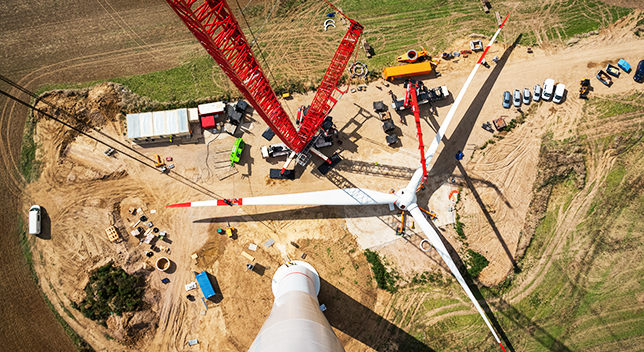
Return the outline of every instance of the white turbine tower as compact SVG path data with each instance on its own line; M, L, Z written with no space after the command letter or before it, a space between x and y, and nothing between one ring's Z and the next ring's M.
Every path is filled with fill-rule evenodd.
M319 277L312 267L298 261L298 265L280 268L275 274L273 282L273 291L275 295L275 303L271 314L251 347L250 351L344 351L336 337L317 305L317 293L319 289ZM407 186L392 194L358 188L342 189L314 192L223 200L213 200L174 204L166 207L195 207L210 206L247 205L364 205L387 204L393 210L395 206L411 214L433 247L445 262L472 302L501 348L505 350L487 317L450 256L443 242L418 207L416 193L422 181L423 169L421 165L415 172ZM427 169L465 93L491 45L493 44L508 18L508 14L485 49L469 76L426 153L427 157L425 162ZM315 281L315 292L304 277ZM301 334L310 338L298 339L293 336Z
M301 261L296 261L280 266L273 277L272 288L275 299L272 311L251 346L249 352L319 351L324 352L343 352L344 349L320 308L317 296L320 288L320 278L315 269L308 263Z

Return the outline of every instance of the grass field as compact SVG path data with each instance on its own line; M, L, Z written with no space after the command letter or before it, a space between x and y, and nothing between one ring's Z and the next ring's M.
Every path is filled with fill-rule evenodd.
M36 160L36 153L38 146L34 139L34 134L36 126L36 122L30 117L26 120L23 139L21 146L20 162L19 169L26 182L29 183L38 179L40 173L41 163L40 161Z
M482 11L477 1L469 0L431 1L410 0L376 1L342 0L334 4L365 27L363 35L375 50L375 56L368 60L361 49L357 49L357 58L368 65L370 71L380 73L384 67L396 64L395 58L410 49L426 48L432 55L438 55L448 48L453 41L473 33L491 35L496 29L495 11L505 14L512 12L508 25L499 39L513 41L521 32L523 45L537 44L536 33L544 40L566 40L571 37L599 29L628 14L631 10L608 5L596 0L590 0L537 3L525 0L513 3L511 8L500 2L488 15ZM321 26L331 8L315 3L295 0L279 4L272 13L272 3L249 4L245 11L247 21L256 37L251 36L247 26L235 4L231 5L250 42L257 37L259 45L254 46L255 53L275 90L300 91L314 88L323 75L344 32L337 17L338 27L325 32ZM159 101L184 101L213 96L239 95L212 59L205 56L186 57L180 67L138 76L113 78L109 80L124 84L138 94ZM91 86L100 82L86 82L42 87L39 91L60 88L77 88ZM320 23L312 28L311 23Z
M583 140L587 160L603 158L609 148L618 155L612 166L599 181L588 182L584 190L578 190L572 176L558 180L554 186L547 210L520 265L523 271L496 288L480 289L484 298L496 310L495 317L515 351L572 351L641 350L644 324L644 217L644 144L641 140L644 128L626 131L616 131L604 138ZM435 302L419 301L417 310L409 320L400 320L410 334L437 351L446 350L459 350L496 351L497 347L488 331L457 284L449 285L452 296ZM640 93L633 96L613 96L587 101L585 108L587 120L597 120L616 111L626 114L625 106L639 103ZM419 292L445 292L442 288L443 284L435 282L420 286L402 288L396 295L395 302L401 302L417 296ZM560 148L570 141L554 141ZM622 142L608 144L604 140Z

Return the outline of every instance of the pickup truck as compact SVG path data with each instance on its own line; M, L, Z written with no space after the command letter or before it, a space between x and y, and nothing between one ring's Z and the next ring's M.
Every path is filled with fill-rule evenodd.
M292 152L291 151L284 143L278 143L280 144L276 144L268 146L263 146L260 148L262 156L265 159L269 157L277 157L281 156L288 155Z

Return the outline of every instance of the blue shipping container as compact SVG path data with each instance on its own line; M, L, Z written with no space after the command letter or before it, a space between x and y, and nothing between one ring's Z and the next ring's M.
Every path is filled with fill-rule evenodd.
M208 275L205 271L196 275L196 279L203 294L206 299L211 297L215 295L215 292L208 277Z

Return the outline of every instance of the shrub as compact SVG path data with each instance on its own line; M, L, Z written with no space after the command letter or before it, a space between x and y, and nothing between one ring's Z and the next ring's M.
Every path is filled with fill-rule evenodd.
M456 216L455 229L460 238L464 239L465 241L466 237L463 230L464 225L461 221L460 223L460 217L457 212Z
M466 263L468 272L470 276L474 278L478 276L483 269L488 266L489 262L483 255L470 249L466 250L469 256L469 258Z
M86 317L99 322L103 326L111 314L115 314L119 315L125 312L136 311L143 305L144 281L142 278L127 274L123 269L114 267L111 263L97 269L90 277L88 283L85 288L86 298L79 303L72 302L72 307L78 310Z
M395 282L395 278L388 272L377 253L367 249L364 252L364 253L368 261L371 265L378 288L384 289L390 292L394 292L396 289Z

